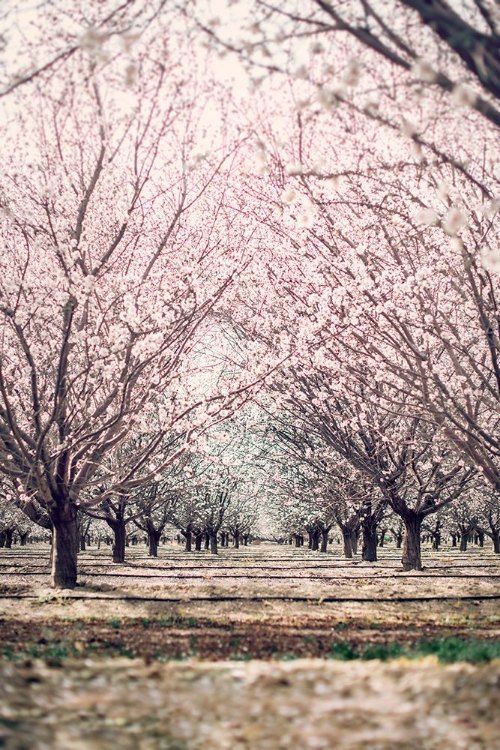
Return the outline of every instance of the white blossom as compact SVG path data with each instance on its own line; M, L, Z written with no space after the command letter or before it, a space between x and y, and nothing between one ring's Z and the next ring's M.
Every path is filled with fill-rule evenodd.
M414 63L411 69L412 75L417 79L427 83L434 83L436 79L437 75L431 64L425 60L419 57Z
M445 232L451 236L457 235L455 234L467 224L467 217L463 211L456 207L452 206L449 210L442 226Z
M459 107L466 106L471 106L475 103L476 99L476 95L474 91L468 86L464 84L458 84L453 88L452 95L452 100L455 105Z

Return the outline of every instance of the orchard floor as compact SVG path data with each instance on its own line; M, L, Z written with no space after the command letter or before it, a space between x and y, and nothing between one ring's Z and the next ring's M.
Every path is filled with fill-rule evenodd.
M141 750L196 750L203 747L261 750L285 748L362 748L370 750L398 748L500 748L500 556L474 546L466 554L447 548L437 553L424 549L424 571L404 573L400 570L400 551L390 546L379 549L379 562L370 564L343 558L337 546L326 554L270 544L222 550L216 558L207 552L186 554L175 543L160 547L159 558L149 558L143 546L129 548L125 565L112 564L109 547L84 551L79 558L79 585L74 591L56 592L49 587L48 548L45 544L0 550L0 748L14 750L106 750L115 746Z

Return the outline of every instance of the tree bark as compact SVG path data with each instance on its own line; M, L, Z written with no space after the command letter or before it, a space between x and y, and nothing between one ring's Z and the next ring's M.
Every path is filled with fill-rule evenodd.
M210 533L210 552L213 554L217 555L218 553L217 533L216 532L214 533Z
M192 550L192 532L187 530L184 534L185 540L185 552L191 552Z
M497 529L497 531L492 531L491 537L493 542L493 545L494 553L499 554L500 554L500 533Z
M373 562L377 561L377 526L373 523L362 523L362 560L369 562Z
M311 533L311 547L312 551L317 551L319 547L319 537L320 533L318 528L315 528Z
M4 530L5 536L5 547L9 549L13 548L12 547L13 537L13 529L8 528Z
M197 551L202 551L203 533L197 533L199 534L195 534L195 550Z
M126 535L126 525L123 519L113 519L113 523L108 522L113 532L114 538L114 543L112 547L112 556L113 562L120 564L125 562Z
M459 548L461 552L465 552L467 549L469 534L467 531L462 531L460 537L460 546Z
M153 529L148 529L149 556L156 557L158 556L158 548L159 540L161 535L161 531Z
M405 571L422 569L421 550L421 531L422 517L414 512L403 518L405 528L405 532L403 544L402 566Z
M328 548L328 537L330 529L322 529L321 532L321 543L320 552L325 553L327 552Z
M77 582L77 557L79 537L77 518L77 509L75 505L67 503L59 507L54 508L51 513L51 519L53 527L52 546L52 560L51 581L53 588L73 589Z
M343 543L344 557L349 558L353 558L352 535L352 531L349 529L341 529L343 538Z
M239 531L236 530L234 533L233 537L234 539L234 547L235 549L239 549Z

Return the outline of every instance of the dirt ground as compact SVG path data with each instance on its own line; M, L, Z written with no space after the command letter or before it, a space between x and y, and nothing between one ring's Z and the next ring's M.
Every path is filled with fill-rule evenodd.
M108 548L81 553L79 587L70 592L55 592L49 587L48 548L42 545L0 550L0 746L13 750L106 750L118 742L122 748L192 750L209 744L215 748L269 750L277 748L435 748L500 748L500 660L479 664L440 664L435 657L381 661L425 643L449 638L495 645L500 642L500 559L488 549L473 548L463 555L451 549L424 553L424 570L418 573L401 573L398 549L384 548L376 565L342 558L338 547L326 555L265 544L213 555L204 552L187 554L174 544L161 547L158 559L149 558L144 547L129 548L126 565L113 565Z

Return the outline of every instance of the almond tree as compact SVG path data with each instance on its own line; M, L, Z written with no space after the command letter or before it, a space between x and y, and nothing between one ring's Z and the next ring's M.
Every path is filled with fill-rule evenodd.
M76 585L77 509L123 497L143 482L156 478L184 447L165 453L165 437L175 428L189 441L210 422L224 418L245 401L248 388L257 383L269 364L263 362L252 372L241 369L231 383L201 380L199 375L211 367L201 343L214 334L214 317L221 300L251 260L252 244L241 224L228 213L228 160L239 142L203 112L217 110L217 93L205 75L203 87L194 74L201 61L193 59L193 79L182 78L182 61L190 60L190 40L173 34L166 40L154 40L137 55L138 75L127 90L120 75L120 56L101 73L82 50L73 67L66 67L64 79L52 78L45 88L24 88L9 98L2 132L5 144L0 226L4 249L0 263L0 323L2 337L0 367L0 470L14 481L24 502L40 504L48 513L53 530L52 584L64 588ZM128 455L126 464L105 460L132 435L143 435L140 449Z

